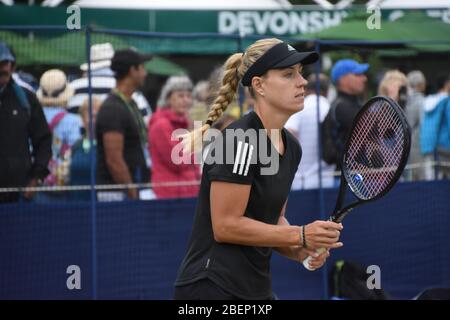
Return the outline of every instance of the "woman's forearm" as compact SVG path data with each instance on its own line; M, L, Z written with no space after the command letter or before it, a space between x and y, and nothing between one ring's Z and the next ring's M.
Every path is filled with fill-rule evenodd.
M293 260L298 261L299 259L298 253L300 249L300 246L289 246L285 247L275 247L274 250L275 250L281 255L288 258Z
M274 248L278 253L290 259L298 261L299 257L298 255L299 253L300 247L297 243L297 245L290 246L278 247ZM290 225L288 221L284 216L285 208L283 208L283 210L282 214L279 219L278 224L278 225L283 226L288 226Z
M279 247L299 246L300 241L300 227L287 225L274 225L265 223L243 216L239 217L233 217L226 219L218 226L213 226L214 236L216 241L221 242L252 246Z

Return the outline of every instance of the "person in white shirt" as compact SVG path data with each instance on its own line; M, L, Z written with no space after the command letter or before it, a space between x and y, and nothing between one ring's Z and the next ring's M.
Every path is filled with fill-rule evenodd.
M319 188L319 160L321 161L322 175L322 187L326 188L333 187L334 183L333 174L334 166L326 164L321 158L319 154L319 141L318 132L319 128L317 115L319 109L320 121L321 123L328 113L330 106L329 102L326 97L328 92L329 82L328 78L322 74L319 75L319 80L320 93L319 98L316 94L317 77L315 73L307 78L306 96L304 102L304 109L300 112L295 113L290 117L285 126L299 141L302 147L303 153L301 161L292 184L292 190L309 189Z

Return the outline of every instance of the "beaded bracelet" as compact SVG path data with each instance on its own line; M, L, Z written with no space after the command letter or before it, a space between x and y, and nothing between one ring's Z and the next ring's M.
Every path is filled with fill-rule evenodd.
M305 226L302 226L302 244L303 248L307 248L307 244L305 234Z

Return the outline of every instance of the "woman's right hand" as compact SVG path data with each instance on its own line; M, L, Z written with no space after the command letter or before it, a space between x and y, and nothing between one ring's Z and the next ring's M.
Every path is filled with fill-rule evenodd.
M339 248L343 246L343 242L338 242L340 235L340 233L343 228L342 224L340 222L339 224L331 221L326 221L318 220L304 226L304 231L307 248L315 250L322 248L328 249L333 248Z

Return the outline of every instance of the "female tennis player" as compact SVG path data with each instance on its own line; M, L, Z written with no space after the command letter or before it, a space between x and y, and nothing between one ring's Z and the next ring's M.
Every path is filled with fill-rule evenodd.
M297 140L283 127L290 116L303 108L304 93L307 82L302 76L302 65L313 63L319 58L317 52L298 52L291 46L277 39L263 39L255 42L243 53L235 53L225 62L222 83L218 96L211 107L206 123L202 128L186 137L188 146L199 133L203 135L215 121L219 119L235 95L239 81L249 88L256 101L253 111L232 123L213 143L204 167L194 223L186 254L180 268L175 285L174 299L272 299L270 264L272 249L289 258L301 262L309 255L314 256L309 265L316 269L322 266L329 255L328 250L318 256L314 251L321 247L329 249L342 247L342 243L338 241L342 225L327 221L316 221L303 227L290 225L285 216L288 194L301 157L301 148Z

